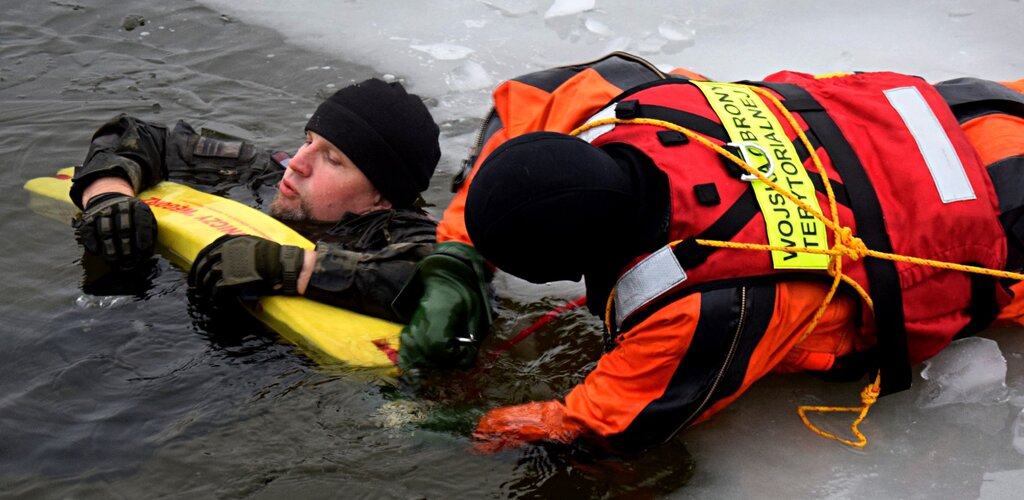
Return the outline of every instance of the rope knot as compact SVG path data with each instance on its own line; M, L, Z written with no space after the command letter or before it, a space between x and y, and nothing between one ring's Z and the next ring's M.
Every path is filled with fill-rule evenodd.
M853 236L852 229L848 227L842 227L837 232L837 240L834 248L838 249L846 256L855 261L868 254L868 248L860 238Z
M870 384L863 389L861 393L861 398L864 405L869 406L873 405L877 400L880 392L880 388L878 384Z

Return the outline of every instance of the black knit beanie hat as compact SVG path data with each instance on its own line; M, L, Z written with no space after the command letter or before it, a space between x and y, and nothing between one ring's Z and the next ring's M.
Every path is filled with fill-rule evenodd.
M561 280L577 280L592 269L620 265L621 256L634 244L633 228L639 226L638 202L635 190L636 183L629 171L621 167L603 151L578 138L550 132L535 132L515 138L496 148L480 166L467 195L465 218L467 230L477 250L492 263L504 271L531 282L538 283Z
M397 207L409 207L415 202L420 192L425 190L440 158L439 129L421 99L414 94L408 94L402 85L396 82L389 84L377 79L370 79L341 89L319 106L304 129L314 132L327 140L348 156L387 200Z

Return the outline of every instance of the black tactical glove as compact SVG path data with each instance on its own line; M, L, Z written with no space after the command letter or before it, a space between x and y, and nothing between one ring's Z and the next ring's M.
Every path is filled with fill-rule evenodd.
M404 369L429 366L443 368L468 368L473 365L481 342L488 332L491 322L491 313L483 258L469 245L453 242L437 244L435 252L423 259L418 266L416 274L400 293L394 304L397 312L408 319L408 325L402 329L400 338L399 365Z
M130 269L152 256L156 240L157 230L156 220L149 206L135 197L119 193L104 193L90 199L85 209L72 223L78 239L89 253L100 256L108 263L123 269Z
M217 239L199 252L189 273L188 284L200 295L219 301L236 297L246 300L255 300L264 295L279 294L293 295L297 293L296 288L297 279L303 264L304 250L296 246L285 246L256 236L226 235Z

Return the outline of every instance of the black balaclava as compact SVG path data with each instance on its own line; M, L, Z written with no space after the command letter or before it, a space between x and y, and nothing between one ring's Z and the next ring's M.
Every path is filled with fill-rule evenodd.
M598 302L605 298L619 272L635 257L664 243L668 196L664 175L634 150L625 146L614 156L578 138L552 132L535 132L507 141L488 156L473 179L467 198L465 220L470 237L478 251L501 270L535 283L563 280L578 280L586 274L589 302ZM604 304L591 303L591 310L602 309Z
M396 82L389 84L377 79L370 79L339 90L319 106L304 128L323 137L347 155L387 200L397 207L410 207L427 186L440 157L439 129L421 99L414 94L408 94L402 85Z

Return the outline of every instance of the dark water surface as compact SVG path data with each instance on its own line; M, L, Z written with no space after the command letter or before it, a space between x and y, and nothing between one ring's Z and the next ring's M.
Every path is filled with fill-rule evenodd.
M86 3L3 1L0 23L0 161L4 167L0 251L4 281L0 302L4 344L0 351L0 496L59 498L251 497L378 497L382 498L518 496L599 492L620 473L637 474L635 463L536 448L492 456L473 454L467 434L484 407L563 394L600 350L597 323L573 312L551 326L578 333L537 360L532 355L556 346L534 343L471 374L456 375L423 395L407 409L411 391L375 374L319 365L248 317L210 318L190 309L182 272L161 258L138 296L83 294L81 253L67 224L33 214L23 182L82 160L92 131L103 121L123 111L165 124L181 118L249 138L269 147L291 149L301 141L301 126L320 99L346 84L379 74L329 55L311 53L286 44L275 33L245 25L190 2L174 0L152 5L99 0ZM559 301L529 306L505 299L498 328L516 332ZM447 201L448 176L441 175L427 196L437 217ZM684 455L670 468L669 483L685 481L688 462ZM127 14L142 14L147 23L129 31L121 26ZM419 424L395 424L405 410L428 417ZM598 463L593 478L574 472L575 463ZM652 476L644 472L627 490L650 488ZM446 158L440 170L450 172L461 158ZM466 126L445 123L444 130L462 134ZM681 448L666 448L675 457Z
M874 443L862 452L831 443L806 431L792 412L797 403L846 404L855 402L860 384L827 385L804 377L771 377L723 414L642 457L612 457L577 448L529 447L493 455L474 454L468 434L481 412L493 406L561 396L592 367L601 349L599 324L580 310L566 314L511 352L470 373L428 379L419 393L382 375L324 366L245 316L211 318L189 306L182 272L160 258L137 295L84 294L81 253L67 224L33 214L23 182L82 160L92 131L103 121L123 110L164 124L180 118L242 136L269 147L291 149L301 141L301 126L320 99L348 83L377 75L377 70L345 62L344 54L315 54L287 44L276 33L246 25L185 0L156 2L75 2L2 0L0 22L0 164L4 170L0 208L0 321L0 498L496 498L663 497L768 498L974 498L999 479L991 473L1021 472L1024 460L1012 447L1011 423L1019 409L1014 406L924 413L913 408L913 391L882 400L863 427ZM537 291L500 279L504 291L493 341L509 337L576 292L572 287ZM448 200L447 185L462 153L449 147L427 198L436 217ZM1010 364L1012 381L1021 382L1024 345L1016 331L996 335ZM473 124L445 123L445 144L462 139ZM142 14L148 22L130 31L121 26L127 14Z

